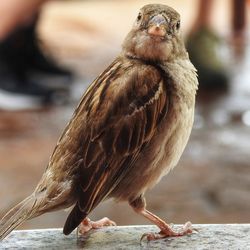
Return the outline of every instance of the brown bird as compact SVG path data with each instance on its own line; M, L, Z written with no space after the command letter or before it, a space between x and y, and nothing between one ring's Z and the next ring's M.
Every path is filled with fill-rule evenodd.
M149 240L172 236L181 236L192 232L191 222L186 223L181 231L176 232L165 222L147 210L144 195L147 189L151 188L176 165L187 143L193 125L195 97L198 83L195 69L188 57L180 31L180 15L173 9L167 6L158 4L151 4L145 6L141 9L133 26L124 41L121 53L111 64L89 87L83 96L70 121L59 140L50 159L49 163L38 185L32 195L27 198L7 213L0 222L0 239L2 239L23 222L47 212L74 206L66 221L63 232L67 235L80 225L82 234L90 229L115 224L107 218L92 223L86 216L102 201L109 198L113 198L117 201L127 201L134 210L145 217L160 228L159 234L149 233L145 235Z

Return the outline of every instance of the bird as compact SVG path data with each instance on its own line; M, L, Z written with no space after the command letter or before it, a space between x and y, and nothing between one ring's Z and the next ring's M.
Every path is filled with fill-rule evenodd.
M177 164L188 141L193 126L196 93L198 88L197 72L190 60L181 33L180 14L171 7L161 4L149 4L142 7L130 31L125 38L120 53L113 61L89 86L83 95L70 120L58 141L43 175L37 186L32 194L9 211L0 221L0 240L4 239L9 233L25 221L51 211L73 207L67 218L62 232L67 235L77 228L83 234L94 228L116 225L113 221L106 217L96 222L90 220L88 216L103 200L112 199L117 202L126 201L136 213L143 216L161 229L158 233L149 232L143 235L150 241L167 237L183 236L193 232L192 222L187 222L182 229L176 231L167 223L146 209L145 192L157 184L163 176L169 173Z

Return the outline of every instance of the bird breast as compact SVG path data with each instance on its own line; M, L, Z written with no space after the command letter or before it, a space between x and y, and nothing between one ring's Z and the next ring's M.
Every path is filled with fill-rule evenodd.
M157 132L153 137L148 145L144 148L135 164L111 195L118 200L126 200L135 198L142 194L148 189L152 188L160 180L162 176L166 175L178 162L184 150L191 132L194 116L195 95L197 86L193 85L194 87L193 91L190 91L189 81L197 81L196 78L195 72L192 72L193 76L189 79L185 78L185 71L183 71L183 80L181 74L178 75L178 79L173 76L173 84L178 83L168 94L168 97L170 101L167 114L163 121L159 125ZM183 85L178 85L180 79ZM186 83L187 88L183 87Z
M190 134L193 122L193 109L188 108L185 104L178 103L177 105L175 101L175 105L169 109L171 109L166 119L164 120L159 128L158 132L152 139L150 143L143 151L134 166L125 178L121 182L116 191L118 191L114 196L119 200L123 200L136 198L139 195L145 193L146 190L151 188L177 164L186 145Z

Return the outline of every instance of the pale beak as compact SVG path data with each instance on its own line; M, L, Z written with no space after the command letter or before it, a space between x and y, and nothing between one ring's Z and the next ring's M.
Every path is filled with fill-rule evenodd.
M166 33L167 33L166 28L167 30L167 21L164 17L163 15L159 14L155 16L149 21L148 27L148 31L147 29L148 34L153 36L160 37L165 37Z

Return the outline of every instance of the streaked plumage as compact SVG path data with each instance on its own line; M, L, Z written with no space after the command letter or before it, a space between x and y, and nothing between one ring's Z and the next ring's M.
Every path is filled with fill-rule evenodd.
M133 28L125 39L122 52L106 70L92 83L83 96L72 118L59 140L44 174L33 194L8 213L0 222L0 239L2 239L15 228L24 221L49 211L74 206L64 226L64 233L68 234L73 231L100 202L107 198L114 198L118 200L127 200L134 209L141 214L145 209L144 194L147 189L152 187L177 164L186 144L192 128L197 80L194 67L190 62L179 31L179 14L170 7L163 5L147 5L142 8Z

